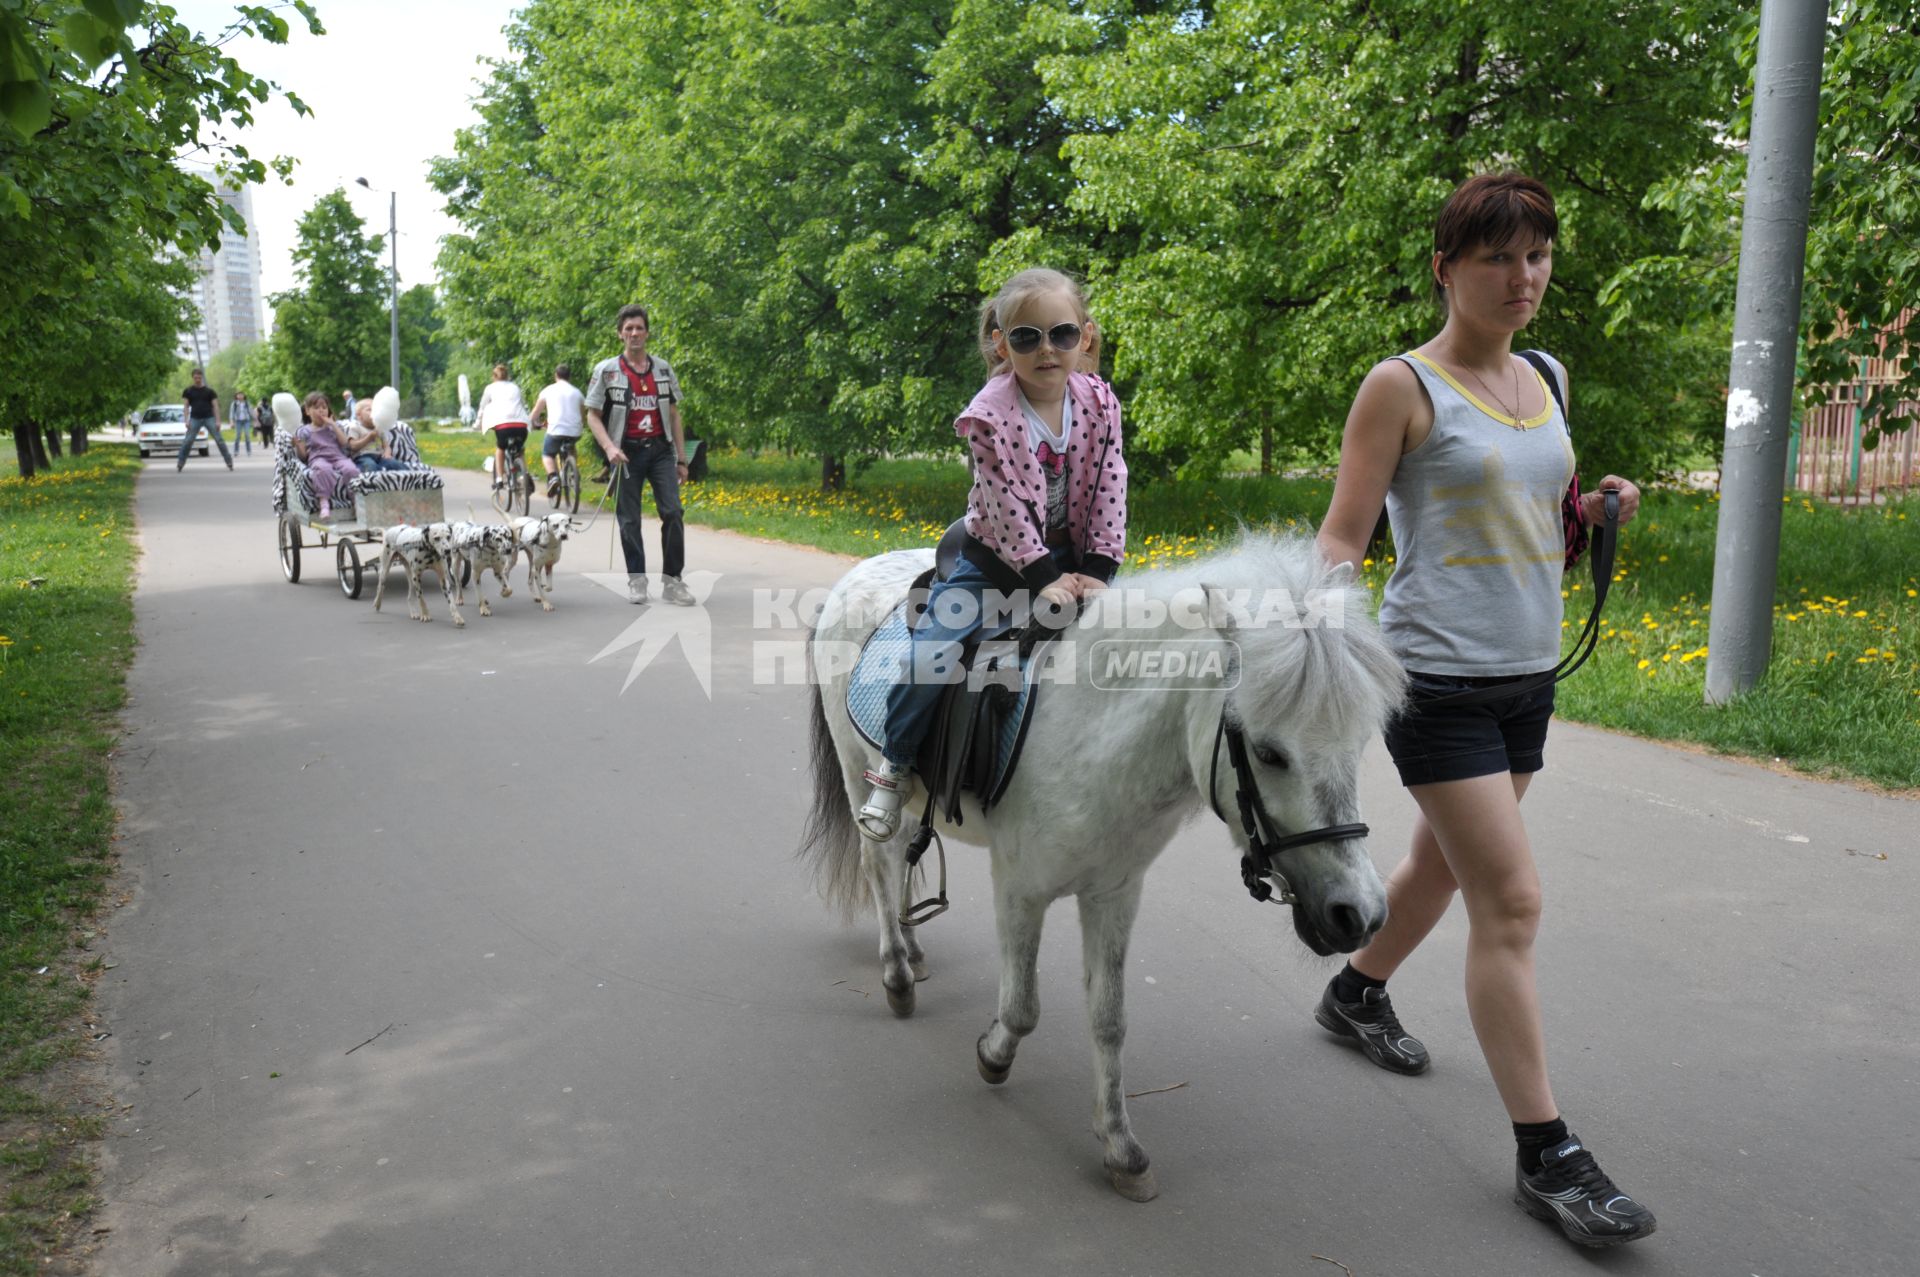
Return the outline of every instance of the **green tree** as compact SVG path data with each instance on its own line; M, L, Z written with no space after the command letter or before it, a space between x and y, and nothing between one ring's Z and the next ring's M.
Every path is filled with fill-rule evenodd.
M402 395L405 411L411 415L422 412L431 389L445 371L452 353L452 344L445 330L445 321L432 286L422 284L400 294L400 365L402 385L396 388Z
M1829 20L1814 167L1801 328L1805 342L1798 379L1810 405L1824 401L1830 386L1855 380L1861 360L1920 348L1920 162L1920 0L1835 0ZM1619 273L1606 293L1617 325L1650 308L1688 314L1716 332L1726 332L1732 315L1757 53L1758 15L1748 10L1729 26L1722 40L1719 87L1723 100L1736 104L1724 143L1700 169L1672 175L1649 191L1648 205L1675 215L1680 229L1674 251L1648 252ZM1863 404L1866 448L1876 447L1884 434L1909 429L1914 417L1892 415L1897 404L1920 400L1920 359L1906 358L1899 383L1877 387ZM1717 449L1722 434L1716 419L1708 436ZM1722 344L1719 367L1724 377L1728 355Z
M229 28L209 38L180 23L171 7L134 0L7 0L0 4L0 296L32 302L0 307L0 425L13 427L27 469L39 461L30 444L46 427L83 425L85 414L115 415L134 406L172 360L173 330L156 336L149 321L179 306L164 291L183 286L182 267L161 262L167 254L193 256L238 217L222 204L212 183L176 165L175 155L209 156L231 182L259 181L290 163L258 160L239 144L200 145L200 133L225 136L250 124L255 109L281 91L224 52L226 43L244 33L283 43L289 24L264 6L240 5ZM114 386L120 401L103 411L92 391L63 373L84 352L92 369L140 369L137 378L99 371L96 384ZM138 322L111 324L98 303L118 299ZM104 343L137 338L153 343L133 351ZM322 31L309 5L295 5L316 35ZM283 94L298 112L306 110L295 95Z
M295 287L270 298L275 308L275 330L271 340L298 395L321 389L335 396L345 387L367 396L386 382L389 372L389 324L386 277L380 262L383 246L382 236L366 237L362 219L356 214L342 189L320 197L299 221L294 251Z
M1124 49L1042 63L1049 88L1071 108L1124 125L1067 143L1080 181L1072 200L1111 223L1139 226L1139 251L1103 264L1101 287L1117 333L1117 370L1136 384L1129 406L1136 430L1153 444L1194 451L1204 464L1263 437L1327 456L1356 384L1377 359L1425 339L1439 325L1428 282L1432 218L1451 187L1475 172L1511 166L1541 177L1556 193L1563 225L1553 288L1528 341L1561 354L1572 368L1582 470L1666 462L1685 446L1686 425L1718 413L1717 377L1708 342L1687 337L1672 314L1642 314L1609 332L1600 325L1599 286L1624 263L1674 239L1675 218L1642 205L1654 184L1695 167L1714 152L1715 80L1705 33L1732 15L1732 3L1623 3L1555 13L1552 39L1543 37L1539 6L1504 0L1457 6L1398 0L1330 8L1298 0L1246 0L1134 21Z
M534 0L509 32L517 59L497 66L479 105L481 119L436 166L434 178L467 232L447 238L440 265L454 327L499 357L583 364L614 349L610 317L627 300L653 305L657 346L689 371L697 430L834 456L952 444L947 422L980 381L971 330L978 299L1008 273L1040 259L1073 267L1114 237L1066 208L1071 179L1059 148L1072 129L1040 88L1035 53L1084 47L1084 34L1060 23L1030 25L1028 15L1063 5L805 0L771 9L737 1L698 10L652 2L613 12L584 0ZM557 233L567 238L568 254L544 251Z

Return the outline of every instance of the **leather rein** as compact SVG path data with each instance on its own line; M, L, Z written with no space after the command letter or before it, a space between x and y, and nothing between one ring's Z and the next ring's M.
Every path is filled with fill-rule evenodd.
M1223 704L1212 755L1208 796L1215 815L1226 821L1218 802L1218 769L1221 741L1225 740L1236 783L1236 802L1248 845L1241 861L1241 879L1255 901L1297 906L1299 898L1274 862L1288 849L1311 844L1367 837L1370 828L1364 823L1332 825L1281 836L1264 806L1255 783L1242 728Z

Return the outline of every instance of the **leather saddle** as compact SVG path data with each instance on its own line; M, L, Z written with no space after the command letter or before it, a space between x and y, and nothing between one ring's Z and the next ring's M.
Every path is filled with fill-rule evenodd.
M960 662L965 675L945 687L916 765L930 800L921 822L928 824L936 813L956 824L962 823L961 795L972 792L986 811L998 801L1014 774L1038 695L1036 649L1061 631L1032 623L981 631L963 643ZM848 710L857 728L876 749L882 745L886 692L911 650L911 630L918 627L932 583L947 578L959 562L966 535L963 522L955 521L943 536L935 551L935 565L915 580L905 601L869 636L848 688Z

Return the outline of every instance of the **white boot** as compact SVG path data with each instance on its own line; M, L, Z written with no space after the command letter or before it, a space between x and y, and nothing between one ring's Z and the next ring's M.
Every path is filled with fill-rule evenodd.
M864 776L873 786L866 804L861 807L857 816L857 823L863 836L873 841L885 841L894 836L899 827L901 809L905 802L911 782L911 769L883 759L877 768L866 771Z

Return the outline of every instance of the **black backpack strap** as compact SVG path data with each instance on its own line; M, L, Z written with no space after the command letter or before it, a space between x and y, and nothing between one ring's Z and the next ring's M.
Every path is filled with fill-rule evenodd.
M1543 352L1535 350L1519 351L1521 357L1537 370L1545 382L1571 433L1571 425L1562 387L1557 373Z

